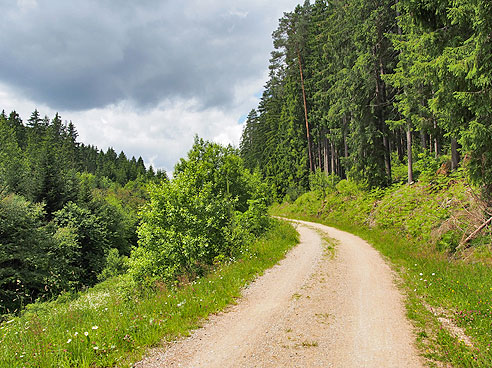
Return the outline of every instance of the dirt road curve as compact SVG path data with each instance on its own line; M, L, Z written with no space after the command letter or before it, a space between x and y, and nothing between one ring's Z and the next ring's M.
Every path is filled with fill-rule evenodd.
M226 312L213 317L189 338L173 344L164 351L154 350L136 367L221 367L343 367L385 368L424 367L414 347L411 326L406 319L401 295L394 285L392 272L377 252L361 239L347 233L318 224L298 222L297 227L301 237L301 243L289 253L285 259L266 273L246 289L243 298ZM337 240L338 244L334 256L327 255L320 235L320 231Z

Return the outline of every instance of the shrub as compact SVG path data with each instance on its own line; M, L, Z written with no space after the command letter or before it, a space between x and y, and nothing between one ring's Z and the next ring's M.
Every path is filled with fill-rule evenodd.
M161 280L170 283L177 282L178 278L184 275L188 278L202 275L217 261L231 258L240 253L241 248L252 235L259 235L270 225L266 215L266 186L262 184L257 175L250 174L244 167L242 161L231 147L223 147L217 144L197 139L187 159L182 159L176 166L174 179L149 186L150 201L141 210L141 223L138 230L139 240L139 247L132 252L130 264L130 273L137 283L149 285Z
M110 249L106 258L106 263L105 267L102 272L98 276L98 281L103 281L111 277L122 275L128 271L129 264L128 261L128 257L124 256L120 256L118 249L113 248Z

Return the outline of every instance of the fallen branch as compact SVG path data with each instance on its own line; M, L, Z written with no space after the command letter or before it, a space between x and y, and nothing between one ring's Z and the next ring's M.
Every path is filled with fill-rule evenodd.
M466 248L466 246L465 245L471 240L484 228L489 224L492 222L492 217L491 217L481 225L471 234L463 241L462 246Z

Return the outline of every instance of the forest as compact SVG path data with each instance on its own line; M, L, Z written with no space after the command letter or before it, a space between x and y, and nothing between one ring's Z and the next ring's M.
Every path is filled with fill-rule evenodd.
M246 169L237 149L205 141L197 137L188 155L177 162L171 182L163 171L146 168L142 159L127 158L123 152L117 154L111 147L105 152L78 142L76 128L72 122L63 122L57 113L53 119L41 118L36 109L25 124L15 111L8 116L3 112L0 116L0 314L16 314L33 302L51 300L62 294L73 295L113 276L126 275L126 289L152 289L161 282L171 285L205 275L215 266L241 257L248 245L272 225L266 211L270 195L258 171L252 172Z
M240 145L241 154L248 168L258 168L274 190L277 199L287 197L293 199L308 189L310 175L317 170L329 175L351 179L370 188L385 187L396 182L413 182L419 173L418 161L437 165L447 172L465 166L472 180L489 192L492 181L492 39L492 3L483 0L437 1L390 0L318 1L313 4L307 1L282 17L273 35L274 50L271 54L269 79L257 108L249 113Z
M32 302L56 296L61 292L78 290L92 285L114 272L123 257L129 256L132 245L136 245L137 210L147 197L145 183L166 179L165 172L146 169L142 158L127 158L123 152L117 154L111 147L105 152L78 142L76 128L72 122L64 122L57 113L51 120L47 117L42 118L36 109L25 124L15 110L7 116L3 110L0 117L0 313L13 312ZM103 274L108 258L113 262L113 271Z

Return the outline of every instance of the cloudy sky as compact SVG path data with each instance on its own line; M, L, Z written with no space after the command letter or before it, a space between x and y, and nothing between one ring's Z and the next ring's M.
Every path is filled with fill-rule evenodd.
M190 149L195 134L210 140L238 145L245 115L256 106L267 78L269 53L272 49L271 35L284 11L292 11L299 0L87 0L74 2L63 0L0 0L2 15L0 27L0 108L8 112L15 109L25 121L35 108L51 118L58 111L64 120L73 121L79 131L79 141L106 149L110 146L131 156L142 156L146 163L168 170Z

